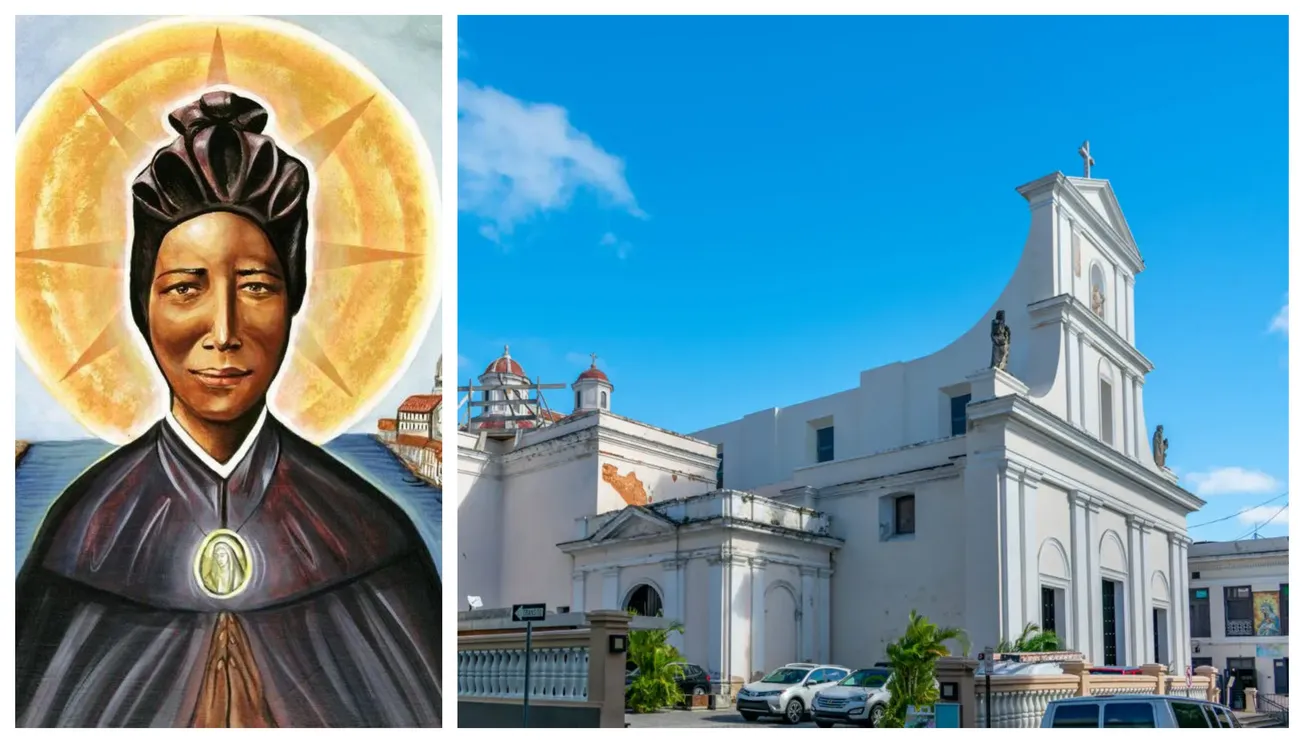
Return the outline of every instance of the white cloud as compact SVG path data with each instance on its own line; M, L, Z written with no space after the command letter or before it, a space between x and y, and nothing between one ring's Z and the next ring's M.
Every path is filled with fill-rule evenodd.
M606 232L599 241L600 246L613 248L617 258L623 260L627 258L633 246L627 241L619 239L613 232Z
M543 212L567 208L578 191L585 188L634 216L644 217L625 177L623 160L601 149L590 136L574 128L565 109L554 104L525 102L497 90L461 80L458 93L459 119L459 207L489 222L493 227L480 233L494 242L510 234L516 226Z
M1284 335L1288 335L1289 312L1289 304L1287 301L1281 308L1273 318L1269 327L1269 332L1279 332Z
M1277 525L1289 525L1289 510L1288 506L1284 508L1280 506L1258 506L1239 514L1239 520L1247 526L1272 524Z
M1235 494L1277 493L1283 487L1276 479L1264 472L1236 467L1222 467L1203 472L1192 473L1185 478L1194 493L1201 497Z

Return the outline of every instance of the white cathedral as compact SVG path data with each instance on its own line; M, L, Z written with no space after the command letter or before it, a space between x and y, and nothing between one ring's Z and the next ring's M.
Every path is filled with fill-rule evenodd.
M813 661L859 667L886 660L885 647L899 636L913 608L939 624L964 628L976 649L1018 636L1028 622L1053 630L1096 665L1164 664L1178 670L1190 663L1186 516L1203 505L1164 465L1167 443L1160 428L1152 440L1143 408L1145 378L1154 366L1135 346L1134 281L1144 264L1108 181L1055 173L1020 187L1032 220L1018 268L990 311L951 344L927 357L863 371L856 387L789 407L765 409L689 436L661 429L613 413L613 384L594 364L573 383L574 412L564 417L547 410L519 362L505 351L467 391L473 404L458 438L458 593L480 596L486 608L545 601L556 612L630 608L682 621L686 631L675 640L688 661L710 669L728 687L788 662Z

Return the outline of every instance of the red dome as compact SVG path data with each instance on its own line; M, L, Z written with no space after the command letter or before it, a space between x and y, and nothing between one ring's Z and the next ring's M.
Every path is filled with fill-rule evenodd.
M605 373L596 367L592 367L579 374L579 380L592 379L600 380L609 383L609 379Z
M510 357L509 347L505 346L503 355L486 367L484 374L503 373L526 377L523 369L517 362Z

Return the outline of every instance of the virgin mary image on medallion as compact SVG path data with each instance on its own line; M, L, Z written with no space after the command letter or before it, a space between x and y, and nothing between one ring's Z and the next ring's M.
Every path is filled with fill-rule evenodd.
M23 727L438 727L441 723L441 582L438 563L441 498L437 308L438 182L425 136L438 136L438 119L417 122L399 98L426 95L409 77L438 78L438 71L374 72L303 27L316 25L366 52L368 44L410 44L409 66L432 48L438 65L439 18L386 19L373 38L360 18L304 20L303 26L262 19L181 19L151 23L86 43L94 48L50 83L18 129L17 318L21 363L18 385L16 659L17 725ZM83 29L112 20L19 19L19 35L52 22ZM426 417L396 428L399 410L425 410ZM64 430L47 422L56 406L70 415Z

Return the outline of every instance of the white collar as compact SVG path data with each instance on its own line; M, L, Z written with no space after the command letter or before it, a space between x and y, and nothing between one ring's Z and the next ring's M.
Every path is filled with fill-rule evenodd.
M225 463L219 463L201 447L194 440L175 418L169 409L164 419L190 451L208 468L225 481L248 454L262 429L267 415L267 410L264 406L254 426L234 455Z

